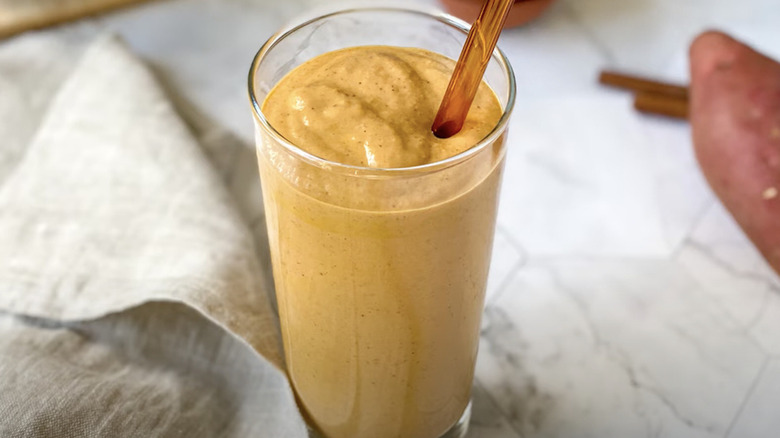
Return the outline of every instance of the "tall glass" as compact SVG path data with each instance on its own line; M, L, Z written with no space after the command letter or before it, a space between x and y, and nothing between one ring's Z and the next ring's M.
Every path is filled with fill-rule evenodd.
M514 76L506 57L496 49L484 77L505 109L493 132L468 151L442 161L408 168L382 169L345 165L313 156L285 140L268 122L261 109L266 95L279 80L299 64L326 52L353 46L386 45L423 48L456 59L466 37L467 24L442 13L390 7L370 7L326 13L276 34L260 49L252 65L248 84L255 117L257 148L287 370L300 407L314 433L330 438L431 438L464 436L468 422L470 398L505 149L505 133L515 94Z

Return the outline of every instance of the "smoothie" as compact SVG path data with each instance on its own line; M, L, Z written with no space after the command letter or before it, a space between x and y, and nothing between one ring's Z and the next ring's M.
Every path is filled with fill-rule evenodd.
M503 160L502 136L477 155L451 166L407 177L375 175L364 179L348 168L337 173L313 160L296 160L267 139L259 138L259 160L287 369L301 408L322 435L329 438L437 438L459 419L468 403L473 376ZM338 163L376 169L401 168L435 163L472 148L492 131L503 113L497 98L483 82L462 131L449 139L437 139L429 130L454 66L453 60L421 49L379 46L362 46L325 53L295 68L276 84L261 108L270 125L289 142L314 156Z

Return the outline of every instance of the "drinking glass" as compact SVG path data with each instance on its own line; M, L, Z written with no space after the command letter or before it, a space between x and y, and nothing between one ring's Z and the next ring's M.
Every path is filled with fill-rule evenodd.
M457 59L469 28L464 22L442 13L415 8L374 6L332 11L300 22L273 35L258 52L250 69L249 88L256 129L256 142L287 372L301 410L314 435L330 438L430 438L465 436L469 418L471 392L505 150L505 134L515 95L514 74L505 56L498 49L493 53L484 78L504 108L502 116L490 134L467 151L438 162L405 168L368 168L329 161L313 155L292 144L270 125L262 110L263 101L277 82L295 67L320 54L352 46L383 45L421 48Z

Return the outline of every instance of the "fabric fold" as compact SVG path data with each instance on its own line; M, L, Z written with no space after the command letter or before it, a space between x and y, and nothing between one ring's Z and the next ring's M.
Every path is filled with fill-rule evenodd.
M0 188L0 309L12 313L59 320L88 320L153 301L172 301L187 304L240 338L281 369L282 359L278 327L264 285L263 273L255 251L252 235L232 204L232 198L149 71L113 37L102 37L89 48L76 69L57 94L25 155Z
M0 314L0 435L4 438L119 437L170 438L211 437L240 438L254 437L303 438L307 434L287 382L274 368L234 336L206 320L190 307L179 304L154 302L92 321L64 322Z

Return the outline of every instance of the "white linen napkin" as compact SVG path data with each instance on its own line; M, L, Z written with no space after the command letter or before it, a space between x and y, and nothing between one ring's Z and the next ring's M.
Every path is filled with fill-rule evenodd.
M0 436L233 436L304 437L306 432L284 375L279 333L254 239L223 182L148 70L114 38L104 36L91 45L54 99L35 130L28 118L20 117L18 131L4 118L0 130L17 133L0 162L0 224ZM0 116L12 116L14 106L28 101L0 89ZM21 145L24 136L31 137L29 145ZM259 196L253 188L246 196Z

